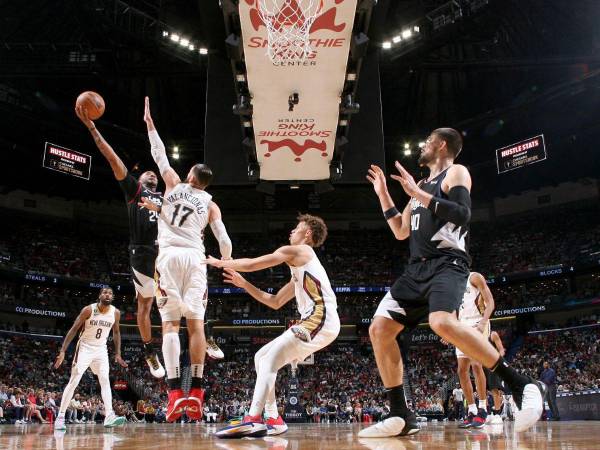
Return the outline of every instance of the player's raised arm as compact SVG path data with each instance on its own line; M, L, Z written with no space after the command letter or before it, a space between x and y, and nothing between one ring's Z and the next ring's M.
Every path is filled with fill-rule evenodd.
M159 171L166 185L166 191L168 191L181 182L181 181L175 170L171 168L166 153L165 147L154 125L150 110L149 101L149 97L145 96L145 102L144 121L146 122L151 148L151 154L159 169Z
M89 117L86 109L76 105L75 110L77 116L88 129L90 132L99 150L109 163L116 179L119 181L124 180L128 172L126 167L122 161L103 137L95 126L94 122Z
M122 359L121 354L121 346L120 323L120 310L116 309L115 312L115 321L112 328L113 334L113 340L115 348L115 361L124 368L128 367L127 363Z
M226 260L220 260L210 256L203 262L209 265L221 268L230 268L240 272L252 272L279 265L283 263L287 263L294 266L299 265L294 263L300 252L299 246L290 245L281 247L272 253L255 258L245 258Z
M55 369L59 367L64 360L66 350L73 339L77 333L82 327L87 319L91 317L92 311L91 307L88 305L82 309L80 313L77 317L73 325L65 337L61 346L61 348L55 362L54 367Z
M222 217L220 209L217 204L211 201L209 208L209 222L212 231L218 243L222 259L231 259L232 249L232 244L225 227L222 221Z
M237 272L235 270L225 267L223 275L225 283L230 284L243 289L256 300L271 308L276 310L279 309L291 300L295 295L294 284L291 280L285 285L275 294L270 294L261 290L249 282Z
M473 285L478 289L482 296L484 301L485 306L485 310L482 318L477 325L477 328L483 333L486 325L490 319L493 312L495 308L495 303L491 292L484 277L480 273L474 272L471 276L470 280Z
M410 203L406 206L402 213L398 211L388 191L384 172L378 165L371 165L368 171L367 179L371 182L380 202L384 216L396 239L401 240L408 238L410 231L409 225L410 219L410 211L409 207Z

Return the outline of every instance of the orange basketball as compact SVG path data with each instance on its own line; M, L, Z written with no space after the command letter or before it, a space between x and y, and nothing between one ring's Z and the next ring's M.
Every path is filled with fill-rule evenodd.
M102 116L105 110L105 103L102 97L98 93L91 91L85 91L79 95L76 101L76 106L79 106L87 110L88 116L91 120L96 120Z

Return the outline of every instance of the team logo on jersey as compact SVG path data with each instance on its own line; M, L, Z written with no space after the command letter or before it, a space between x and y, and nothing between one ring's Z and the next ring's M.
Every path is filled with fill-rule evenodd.
M290 328L295 337L299 339L304 342L310 342L311 339L310 334L304 327L295 325Z
M161 309L167 304L168 298L169 297L157 297L157 306L160 310Z

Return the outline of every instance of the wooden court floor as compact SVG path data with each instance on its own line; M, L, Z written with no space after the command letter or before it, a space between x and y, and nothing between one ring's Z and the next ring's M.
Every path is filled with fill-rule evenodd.
M99 425L73 425L65 432L54 433L50 425L0 425L0 450L57 450L80 449L117 450L149 450L153 449L174 450L234 449L253 450L336 450L355 449L388 450L507 450L511 449L526 450L551 450L600 449L600 421L574 421L563 422L539 423L534 430L514 435L511 424L488 426L481 430L470 431L458 429L455 423L430 423L424 426L419 434L409 438L373 439L359 439L356 434L362 426L347 424L292 424L288 432L279 436L248 440L219 440L212 435L217 426L178 424L130 424L108 431Z

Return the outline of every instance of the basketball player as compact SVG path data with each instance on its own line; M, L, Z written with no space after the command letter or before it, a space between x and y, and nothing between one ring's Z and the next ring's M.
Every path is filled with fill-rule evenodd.
M119 325L120 319L120 311L111 304L113 300L113 289L105 287L100 290L97 303L89 305L83 308L65 337L54 365L55 370L64 362L66 350L78 331L80 332L71 372L71 376L61 398L59 413L56 419L55 430L66 430L65 419L65 413L71 401L75 390L88 367L97 375L100 384L105 413L104 427L111 427L122 425L127 420L123 417L115 416L112 405L112 396L109 378L109 362L107 344L108 337L112 329L115 349L115 361L123 367L127 367L127 363L121 358L121 342Z
M244 437L247 429L252 433L257 432L247 424L266 424L270 435L280 434L287 431L287 426L278 413L276 402L275 383L278 370L287 365L304 359L333 342L339 334L340 328L336 299L328 277L313 249L322 245L327 235L327 227L321 218L307 214L298 216L298 223L289 238L290 245L281 247L271 254L250 259L220 260L210 257L205 261L211 266L224 268L225 282L244 289L256 300L273 309L279 309L295 297L301 320L278 337L261 348L255 355L256 384L250 409L241 424L225 428L218 433L218 437ZM252 272L276 266L283 263L287 264L291 272L291 279L275 294L269 294L259 289L245 279L238 272ZM267 420L263 422L263 409Z
M154 296L154 271L155 261L158 254L157 235L158 216L156 211L138 207L138 203L143 196L158 205L162 205L162 194L156 191L158 183L157 175L152 171L146 171L137 180L130 174L122 161L102 136L84 108L76 107L76 114L92 134L98 148L109 163L118 182L124 194L128 210L130 235L129 253L131 270L137 297L137 322L144 348L146 361L153 376L160 378L165 377L165 371L158 357L157 352L152 342L150 313ZM207 346L207 352L213 359L224 359L224 354L211 336ZM149 134L156 131L149 109L149 99L145 98L145 106L144 119Z
M468 415L458 427L465 428L481 428L485 425L487 417L487 398L486 377L481 363L468 357L457 346L456 351L459 380L467 401L468 409ZM495 308L494 300L484 277L476 272L470 272L462 302L459 309L458 318L460 322L474 328L489 339L491 329L489 320ZM475 403L473 389L470 376L470 369L472 369L478 396L478 408Z
M146 171L136 180L128 171L124 164L100 133L84 108L76 107L76 114L90 132L99 150L108 161L119 184L124 194L128 212L130 237L129 244L129 254L131 271L136 292L137 302L137 323L144 347L145 359L152 375L158 378L165 377L165 371L158 357L157 352L152 342L150 314L154 295L154 270L155 260L158 254L157 240L157 229L158 217L156 212L141 208L137 204L142 196L149 199L158 205L162 204L162 195L156 191L158 182L156 174L151 171ZM149 130L154 128L152 123L147 121Z
M432 132L421 151L419 164L430 169L429 177L416 183L411 175L396 161L399 175L392 175L401 185L410 200L402 213L397 210L387 189L385 175L379 167L372 165L367 176L379 198L384 215L395 237L400 240L409 239L410 258L404 272L380 302L369 330L379 372L389 396L391 407L390 417L384 421L362 430L359 437L387 437L417 433L419 429L413 412L408 409L404 395L402 359L396 337L406 328L412 328L428 316L430 326L441 338L454 345L470 358L478 361L501 377L513 392L516 403L521 410L515 420L515 429L519 432L530 427L541 417L545 388L542 384L516 372L480 332L458 321L456 312L460 305L469 274L468 229L471 213L471 177L466 167L453 163L462 148L462 137L455 129L439 128Z
M165 147L152 123L148 97L146 97L145 119L147 123L152 155L158 167L166 186L161 207L147 198L142 198L140 205L159 212L158 239L160 252L156 262L156 278L155 282L157 302L162 321L163 343L162 347L169 388L169 401L166 417L167 421L172 422L179 418L187 407L187 417L193 420L200 420L202 416L204 393L201 382L207 345L204 330L204 318L208 294L205 259L204 230L209 223L219 245L222 258L231 258L232 245L222 220L220 209L205 190L213 177L209 167L203 164L196 164L190 170L184 184L170 165L165 152ZM192 377L191 389L187 398L181 389L180 368L180 349L179 330L182 317L186 317Z

